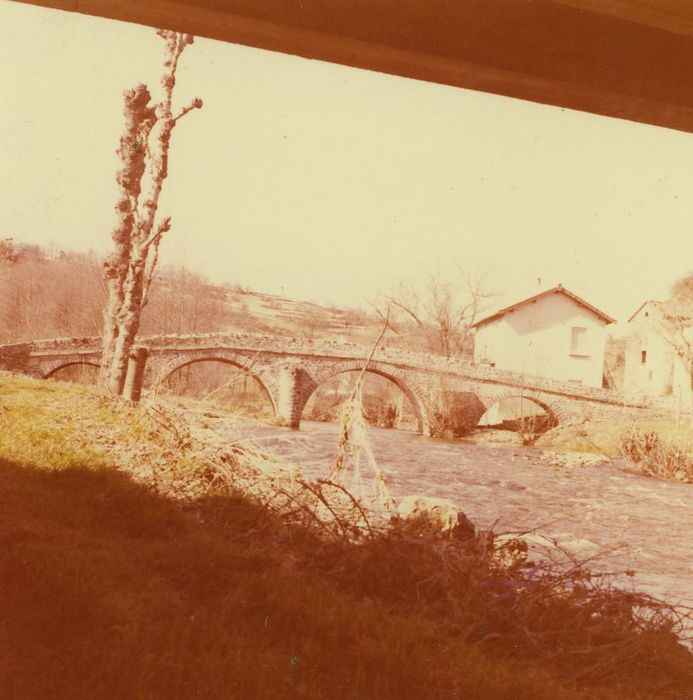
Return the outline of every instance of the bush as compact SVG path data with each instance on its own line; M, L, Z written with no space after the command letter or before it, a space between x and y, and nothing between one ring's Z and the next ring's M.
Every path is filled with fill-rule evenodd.
M382 399L370 403L364 402L364 413L366 421L371 425L379 427L391 429L396 427L398 422L399 414L396 406Z
M432 437L455 438L463 437L474 429L486 409L480 402L477 396L473 394L448 391L442 391L432 404L431 411L430 432Z
M656 431L644 432L633 426L620 439L620 448L622 455L636 465L640 472L648 476L673 479L686 482L693 483L693 454L690 444L684 444L674 440L664 440Z

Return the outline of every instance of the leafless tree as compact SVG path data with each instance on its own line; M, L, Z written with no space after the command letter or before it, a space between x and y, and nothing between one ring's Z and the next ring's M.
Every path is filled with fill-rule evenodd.
M308 340L315 340L317 331L324 325L324 320L321 314L317 311L311 309L304 317L301 324L301 331L304 338Z
M470 326L487 307L491 299L499 294L491 285L489 274L473 274L459 268L454 279L446 279L440 272L429 275L425 284L418 286L402 280L392 294L386 295L385 299L395 312L399 312L400 323L391 319L390 324L396 332L406 332L407 326L418 335L426 349L449 358L468 355L471 350Z
M106 291L101 272L101 263L95 254L58 250L50 256L44 248L17 243L8 252L7 259L0 257L0 343L24 341L55 337L102 336L103 313ZM228 327L233 315L226 306L224 288L211 284L204 278L183 268L163 268L158 270L140 321L139 333L147 335L174 333L199 333L220 331ZM252 327L253 317L245 313L244 327Z
M87 335L99 335L101 331L101 321L103 306L102 286L95 256L83 253L72 254L61 251L49 258L40 247L15 244L9 262L0 262L0 342L16 342L48 337Z
M223 288L210 284L204 277L180 267L160 270L157 274L156 284L152 286L146 309L141 318L140 332L144 334L197 333L211 332L223 330L227 325L229 314L226 308Z
M194 39L192 35L159 29L158 34L165 41L166 55L161 83L163 93L161 101L152 105L149 89L143 83L125 92L125 126L118 151L122 166L116 177L119 188L119 197L116 205L117 223L112 234L114 249L104 262L103 266L107 289L107 300L104 316L102 364L99 379L100 388L120 395L124 384L130 353L137 332L158 259L158 250L162 238L171 228L171 217L156 220L159 199L168 171L168 156L172 133L179 120L191 111L203 105L198 97L174 116L173 99L178 62L183 51Z

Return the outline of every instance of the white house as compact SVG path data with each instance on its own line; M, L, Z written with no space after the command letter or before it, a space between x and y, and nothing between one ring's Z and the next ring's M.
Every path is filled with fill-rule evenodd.
M627 321L628 331L625 350L624 389L630 393L651 396L673 395L687 405L691 398L691 387L690 370L674 348L688 341L689 347L693 347L693 319L672 318L665 302L651 300L643 303Z
M559 285L500 310L474 323L475 335L474 360L476 364L484 364L524 374L601 387L603 379L606 326L613 323L614 319Z

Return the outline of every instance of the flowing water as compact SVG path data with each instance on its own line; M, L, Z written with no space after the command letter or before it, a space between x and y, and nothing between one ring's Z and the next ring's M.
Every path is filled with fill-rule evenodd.
M609 551L593 563L596 569L615 571L635 570L632 581L637 589L675 603L693 607L693 485L647 478L624 470L623 465L609 464L600 466L556 467L537 450L517 446L478 444L461 441L429 439L404 431L369 428L369 439L380 469L384 472L392 495L427 494L451 499L478 527L504 531L534 530L555 539L582 560ZM303 421L300 432L252 423L217 428L237 437L240 433L286 461L298 465L307 477L326 477L335 456L339 435L337 425Z

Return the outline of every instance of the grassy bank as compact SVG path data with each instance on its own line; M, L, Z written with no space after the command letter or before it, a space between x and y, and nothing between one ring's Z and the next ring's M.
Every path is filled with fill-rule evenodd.
M590 455L597 459L625 458L632 469L646 476L693 483L693 426L659 422L598 422L586 421L582 423L558 426L536 439L535 446L554 454L579 457L578 461L590 462Z
M535 446L541 449L590 453L611 458L621 457L621 438L635 427L642 433L656 432L665 440L682 444L693 448L693 428L684 424L677 428L673 423L655 422L611 421L607 422L595 421L588 421L553 428L537 439Z
M652 607L650 623L639 614L646 600L606 589L581 574L498 571L474 542L448 539L420 530L397 529L359 544L324 540L315 529L297 527L247 499L213 484L204 461L187 447L185 433L170 425L164 432L155 414L107 400L84 388L0 375L0 594L3 619L0 629L0 698L358 698L571 699L676 698L693 686L693 657L675 642L665 611Z

